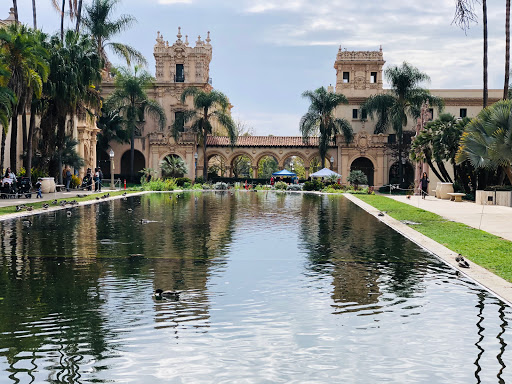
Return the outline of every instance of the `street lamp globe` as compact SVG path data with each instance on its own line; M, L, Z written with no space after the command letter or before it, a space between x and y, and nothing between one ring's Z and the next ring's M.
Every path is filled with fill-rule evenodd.
M113 149L110 149L109 155L111 159L114 158L114 153Z

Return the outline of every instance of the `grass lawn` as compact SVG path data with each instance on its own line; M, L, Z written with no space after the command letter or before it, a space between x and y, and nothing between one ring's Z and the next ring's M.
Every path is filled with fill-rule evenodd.
M358 198L382 211L386 211L388 215L398 220L407 220L422 224L418 225L411 225L412 228L452 250L462 255L477 264L489 270L512 283L512 242L499 237L463 224L449 221L435 214L389 198L384 196L376 195L357 195Z
M85 197L69 197L65 198L57 199L58 202L65 200L69 201L74 200L78 202L82 202L90 200L94 200L98 197L102 196L103 194L91 194ZM16 203L16 199L11 201L16 205L10 206L4 207L0 207L0 216L5 214L16 213L16 206L21 203ZM26 206L30 206L36 209L41 209L44 204L50 204L54 200L43 201L35 199L35 203L25 203ZM110 196L114 196L121 195L126 192L128 194L137 192L141 191L120 190L122 191L111 191L107 190L104 194L108 193L110 193ZM77 194L81 194L82 192L78 190ZM33 192L33 197L35 194Z

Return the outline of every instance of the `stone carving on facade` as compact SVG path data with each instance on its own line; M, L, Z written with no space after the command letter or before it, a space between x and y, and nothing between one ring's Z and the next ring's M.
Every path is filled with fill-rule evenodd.
M359 76L355 78L354 83L354 88L360 90L364 90L365 88L365 79L363 76Z

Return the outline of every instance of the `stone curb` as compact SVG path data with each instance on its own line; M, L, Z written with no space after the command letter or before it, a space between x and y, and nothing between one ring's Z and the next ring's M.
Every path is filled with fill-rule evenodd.
M379 210L363 201L351 194L344 194L342 195L376 218L432 254L448 265L462 274L468 277L480 286L487 290L511 306L512 306L512 283L507 281L475 263L471 263L470 269L461 269L455 259L458 254L430 238L422 234L405 224L385 214L384 216L378 216Z

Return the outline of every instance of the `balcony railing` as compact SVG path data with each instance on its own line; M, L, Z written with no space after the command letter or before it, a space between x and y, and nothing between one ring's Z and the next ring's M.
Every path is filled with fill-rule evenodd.
M185 76L183 75L174 75L174 82L181 82L181 83L185 82Z

